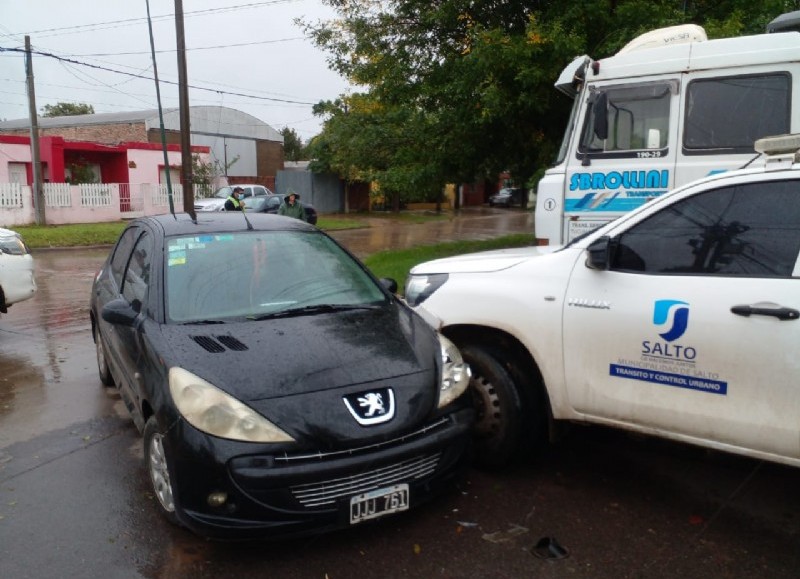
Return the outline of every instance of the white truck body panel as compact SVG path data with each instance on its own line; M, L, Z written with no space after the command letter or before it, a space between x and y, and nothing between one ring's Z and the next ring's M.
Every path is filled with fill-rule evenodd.
M764 136L800 131L800 33L792 32L703 41L696 32L688 34L682 43L653 47L645 38L645 46L633 47L609 58L593 61L587 56L578 57L566 67L555 84L558 89L576 97L571 125L567 129L563 159L547 171L537 186L535 233L541 244L560 245L674 188L707 175L739 168L757 157L752 147L744 145ZM735 95L722 99L720 91L744 91L749 100L738 110L725 110L725 102L738 102ZM606 138L595 136L595 116L609 117ZM593 105L605 95L608 105L593 112ZM760 95L781 93L774 102ZM668 39L672 36L659 30L656 38Z

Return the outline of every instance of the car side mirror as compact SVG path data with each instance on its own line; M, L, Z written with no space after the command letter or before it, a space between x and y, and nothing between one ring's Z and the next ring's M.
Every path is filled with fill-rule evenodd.
M395 279L389 278L381 278L379 281L383 287L393 294L396 294L398 290L398 285Z
M608 236L602 236L590 244L587 248L586 266L592 269L599 270L606 270L610 267L612 256L612 250L613 244Z
M137 318L139 314L131 303L121 297L110 301L102 308L101 315L102 319L112 324L128 326L134 326Z

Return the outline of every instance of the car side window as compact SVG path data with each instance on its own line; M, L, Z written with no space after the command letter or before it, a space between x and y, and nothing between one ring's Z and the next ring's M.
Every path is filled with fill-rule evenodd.
M122 290L122 294L138 311L142 311L142 307L146 304L146 299L150 282L150 277L152 258L152 250L153 244L150 235L145 232L138 240L132 252L131 257L125 275L125 280Z
M800 249L800 180L742 184L711 190L676 202L636 225L616 238L611 269L656 274L690 274L762 277L791 277Z
M130 256L132 247L141 231L138 227L129 227L120 237L113 254L110 263L111 274L118 288L122 287L122 278L124 269Z
M653 150L654 156L663 156L656 151L666 150L669 139L669 123L672 95L677 92L677 85L673 82L658 82L634 86L610 87L592 94L592 105L588 109L578 150L582 154L600 155L619 158L636 156L636 152L645 149Z

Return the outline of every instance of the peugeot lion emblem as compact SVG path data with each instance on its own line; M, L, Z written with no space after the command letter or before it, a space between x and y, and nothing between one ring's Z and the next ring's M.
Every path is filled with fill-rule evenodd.
M363 426L372 425L387 422L393 418L395 413L395 404L393 392L390 388L381 388L372 390L348 395L343 397L343 401L352 415L359 424Z

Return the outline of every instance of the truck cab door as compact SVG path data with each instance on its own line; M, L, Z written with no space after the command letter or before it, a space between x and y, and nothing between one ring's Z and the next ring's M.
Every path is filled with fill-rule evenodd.
M564 216L564 239L568 241L641 205L648 200L661 195L674 186L678 121L680 82L677 77L635 83L598 83L588 86L578 137L575 147L568 159L565 183Z

